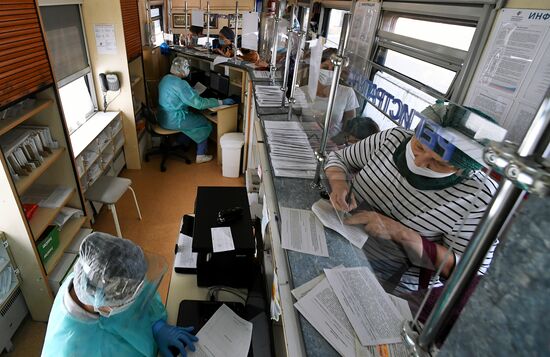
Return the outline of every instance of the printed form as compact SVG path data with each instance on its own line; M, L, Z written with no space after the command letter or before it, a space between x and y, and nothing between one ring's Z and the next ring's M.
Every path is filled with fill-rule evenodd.
M328 257L328 251L324 229L321 223L311 211L291 208L281 207L282 231L282 248L314 255Z
M251 322L246 321L233 312L230 308L223 304L201 329L197 334L198 340L194 345L196 349L196 352L187 351L189 357L247 357L250 346L253 326Z
M401 342L400 334L402 323L402 318L399 312L372 272L366 266L357 268L325 269L325 274L360 341L363 346L396 343Z

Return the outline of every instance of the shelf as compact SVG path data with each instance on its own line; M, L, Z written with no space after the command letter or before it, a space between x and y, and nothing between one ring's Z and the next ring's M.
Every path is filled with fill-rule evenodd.
M139 83L142 79L142 77L140 76L138 76L132 79L131 80L131 86L133 87Z
M72 242L76 236L86 219L86 217L80 217L78 218L73 218L66 222L63 228L60 232L59 239L59 245L56 251L52 257L44 265L45 271L48 276L55 268L59 262L59 261L65 252L65 250Z
M54 220L57 215L60 211L68 202L75 194L76 190L74 188L71 192L63 201L61 206L56 208L50 208L40 207L38 208L29 222L30 227L35 241L39 238L44 231Z
M237 87L242 88L242 84L239 82L234 81L230 81L230 85L236 86Z
M22 123L47 108L52 104L53 104L53 100L47 99L49 100L36 100L35 104L32 108L24 109L22 114L15 118L0 120L0 135L4 134L18 125Z
M27 176L22 176L19 180L15 181L15 186L19 195L22 195L42 174L53 164L59 159L65 150L65 148L60 148L58 149L54 149L50 156L46 157L44 161L40 166L35 169Z

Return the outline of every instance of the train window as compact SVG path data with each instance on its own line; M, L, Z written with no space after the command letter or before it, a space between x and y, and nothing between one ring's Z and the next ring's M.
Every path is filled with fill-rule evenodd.
M417 18L406 17L398 14L389 13L384 16L382 28L387 31L397 34L450 47L466 51L468 50L472 41L475 31L475 24L470 23L466 24L439 22Z
M66 123L70 133L77 129L89 119L97 109L97 103L84 33L82 22L80 4L65 5L39 6L46 34L46 38L51 54L51 59L55 77L59 88L60 97Z
M422 60L391 50L383 49L378 57L382 63L379 63L421 83L430 87L442 93L447 93L447 92L451 85L456 73L452 71Z

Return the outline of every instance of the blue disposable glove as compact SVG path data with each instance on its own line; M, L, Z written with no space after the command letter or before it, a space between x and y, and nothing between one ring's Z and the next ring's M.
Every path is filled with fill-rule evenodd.
M231 98L225 98L227 99L223 99L222 102L223 105L229 105L236 104L235 100Z
M191 333L194 329L194 327L187 327L183 328L167 324L164 320L159 320L153 324L153 334L161 355L165 357L174 357L169 347L174 347L180 352L183 357L187 356L185 349L187 345L191 351L195 351L194 342L198 341L198 338Z

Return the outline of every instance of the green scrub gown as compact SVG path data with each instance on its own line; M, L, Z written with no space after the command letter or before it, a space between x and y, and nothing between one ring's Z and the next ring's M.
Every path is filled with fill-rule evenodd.
M200 110L218 106L218 100L214 98L203 98L191 87L187 81L168 73L159 83L159 109L158 116L159 125L165 129L181 131L197 143L202 142L207 139L212 130L212 126L210 122L200 114L190 111L190 107Z

